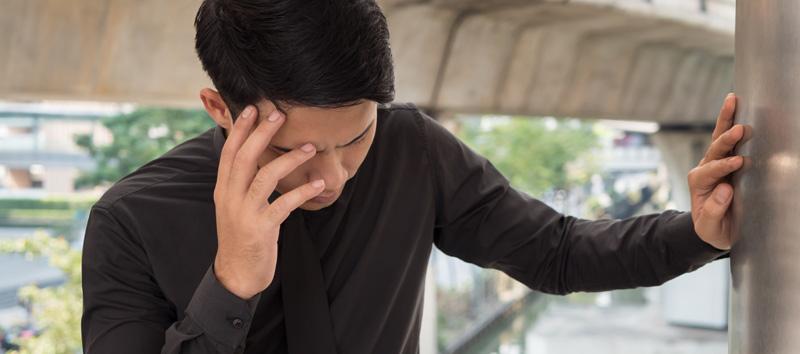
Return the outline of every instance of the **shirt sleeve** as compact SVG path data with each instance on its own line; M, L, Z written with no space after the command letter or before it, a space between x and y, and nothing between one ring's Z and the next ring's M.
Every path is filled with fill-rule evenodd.
M672 210L624 219L586 220L562 214L529 195L510 186L508 180L485 158L475 152L431 118L420 112L427 149L431 162L436 206L435 245L445 253L482 267L501 270L532 289L553 294L565 294L577 291L597 291L659 285L681 274L692 271L715 259L727 257L727 252L716 248L705 242L696 234L690 213Z
M173 305L166 299L155 281L140 242L124 230L111 212L104 207L92 206L84 240L82 264L82 280L84 309L81 321L81 336L85 353L117 353L124 354L159 353L166 354L189 353L216 353L223 354L243 352L245 340L260 294L248 300L243 300L224 288L214 275L213 264L209 267L189 302L183 320L177 321Z

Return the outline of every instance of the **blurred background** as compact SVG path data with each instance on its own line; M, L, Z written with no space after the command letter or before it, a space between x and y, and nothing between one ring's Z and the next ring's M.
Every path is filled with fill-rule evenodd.
M702 158L724 95L732 89L735 0L427 0L379 0L389 21L396 68L397 100L413 102L494 163L515 186L565 213L589 219L622 218L670 209L689 210L686 174ZM42 354L79 353L80 349L80 249L90 206L115 181L183 141L215 125L200 108L199 89L210 85L194 53L192 24L199 0L2 0L0 12L0 104L0 351ZM421 346L423 354L476 353L727 354L729 261L718 261L659 287L554 296L534 292L498 271L482 269L434 250L428 272Z

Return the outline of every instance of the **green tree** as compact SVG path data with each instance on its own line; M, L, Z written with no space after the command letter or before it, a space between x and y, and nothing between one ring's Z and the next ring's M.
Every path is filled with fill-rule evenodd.
M52 237L43 232L35 232L31 237L12 240L0 240L0 253L16 253L25 254L27 258L45 257L50 265L60 270L65 275L65 281L61 285L43 288L31 285L21 288L18 294L21 300L30 306L34 324L42 329L41 334L35 337L23 339L18 343L21 347L18 354L74 354L81 351L80 325L82 309L81 272L81 251L71 248L68 242L62 237Z
M163 108L139 108L130 113L117 115L105 118L101 122L112 134L113 140L110 144L97 146L93 143L91 134L77 134L75 140L77 145L87 150L97 164L97 168L78 177L75 183L75 188L81 188L113 183L153 159L159 156L178 144L211 128L216 124L202 110L167 109Z
M595 133L593 124L574 119L530 118L482 117L470 119L460 119L456 134L471 147L487 158L508 178L512 185L533 195L539 195L551 189L561 189L586 182L594 167L591 155L586 153L598 145L598 137Z

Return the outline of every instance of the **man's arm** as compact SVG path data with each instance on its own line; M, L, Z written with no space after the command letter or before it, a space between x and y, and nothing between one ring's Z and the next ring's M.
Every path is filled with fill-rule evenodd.
M222 354L243 353L244 343L258 299L260 294L246 301L232 294L217 281L212 264L197 287L182 320L176 321L173 307L164 297L153 277L143 249L136 238L124 231L110 211L103 207L95 206L91 210L85 236L82 259L84 307L81 325L84 352L101 354L108 353L130 354L155 353L171 354L184 353L217 353Z
M437 215L434 242L444 252L480 266L501 270L533 289L549 293L562 294L578 291L596 291L658 285L681 274L694 270L726 253L702 241L695 232L690 214L672 211L619 220L585 220L559 213L542 202L509 186L508 180L487 160L473 151L444 128L427 116L422 115L421 120L433 172Z

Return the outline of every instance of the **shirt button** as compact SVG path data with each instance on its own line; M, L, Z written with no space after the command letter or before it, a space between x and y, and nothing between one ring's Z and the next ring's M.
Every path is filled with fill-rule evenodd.
M237 329L238 329L242 328L244 323L243 322L240 318L234 318L232 322L232 326Z

